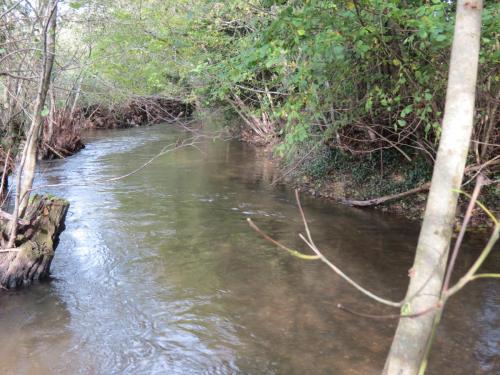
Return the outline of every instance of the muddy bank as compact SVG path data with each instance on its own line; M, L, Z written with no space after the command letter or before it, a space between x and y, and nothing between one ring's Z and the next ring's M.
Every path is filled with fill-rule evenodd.
M304 193L334 201L346 205L361 208L368 210L373 209L403 216L409 219L419 221L423 219L430 182L424 182L407 190L402 190L392 195L381 195L363 196L359 192L366 192L366 186L352 182L352 176L343 173L334 177L330 176L324 179L316 180L306 177L287 180L290 184ZM493 213L496 217L500 216L498 193L499 186L485 186L480 198ZM482 230L490 228L494 225L481 208L475 208L469 227L474 230ZM467 197L460 196L458 204L455 228L459 229L469 202ZM386 199L388 200L379 204L371 202ZM402 198L392 198L401 194Z
M272 184L282 184L312 196L349 206L354 206L368 210L377 210L405 217L409 219L419 221L423 218L433 168L422 159L414 159L411 163L398 157L397 153L389 150L376 156L368 157L361 157L336 150L326 148L316 151L311 148L294 162L287 162L275 153L276 143L263 146L268 158L281 173ZM500 217L499 182L483 187L480 200L496 217ZM492 224L487 215L478 207L473 210L473 216L470 225L475 231L490 228ZM469 201L467 197L460 195L457 213L456 228L460 226ZM466 182L474 178L476 171L473 167L466 170L463 182ZM468 183L462 188L468 192L473 189L474 183ZM245 142L249 142L255 145L261 144L248 138L239 138ZM497 173L492 170L487 172L490 177Z
M84 117L78 114L72 113L68 110L56 110L49 115L44 121L42 135L39 147L39 159L48 160L67 157L76 153L85 147L83 142L81 133L85 123Z

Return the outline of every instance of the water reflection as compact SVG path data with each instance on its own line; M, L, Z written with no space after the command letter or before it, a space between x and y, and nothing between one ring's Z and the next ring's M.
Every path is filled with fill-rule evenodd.
M269 187L275 172L263 151L237 142L203 144L204 153L188 148L161 158L139 173L117 183L77 185L81 182L128 173L180 135L162 126L96 134L85 150L67 160L48 163L40 169L44 182L65 181L69 186L52 191L72 201L66 228L53 263L54 281L25 291L0 296L0 343L0 369L1 373L126 374L379 374L395 327L395 321L368 321L337 310L339 301L356 310L380 314L390 311L363 298L320 263L299 261L274 249L250 231L244 219L251 217L274 236L296 248L303 246L296 235L302 229L292 195L283 186ZM304 197L304 204L317 245L358 281L388 298L400 299L404 292L418 232L416 224L370 211L351 209ZM497 371L500 352L498 332L498 283L477 282L450 302L432 358L430 373L485 374ZM474 259L473 250L466 252L457 268L461 271ZM500 259L496 253L486 268L493 269ZM470 249L479 249L480 241L468 240Z
M482 295L484 299L476 320L481 323L481 330L479 339L474 348L474 356L479 363L482 370L493 372L500 369L500 357L499 353L500 335L500 315L498 310L500 298L498 286L494 281L489 281L483 291Z

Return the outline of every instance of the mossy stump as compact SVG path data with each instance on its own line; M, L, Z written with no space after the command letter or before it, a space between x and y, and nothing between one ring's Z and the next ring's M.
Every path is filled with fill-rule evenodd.
M0 253L0 287L4 289L11 289L29 286L35 281L48 278L54 253L59 241L59 235L65 228L64 224L69 205L66 200L49 196L35 195L32 200L20 225L14 251ZM1 227L6 228L8 223L0 221Z

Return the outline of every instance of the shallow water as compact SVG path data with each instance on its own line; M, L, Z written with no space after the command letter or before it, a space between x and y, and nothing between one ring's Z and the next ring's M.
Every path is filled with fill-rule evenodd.
M275 171L263 151L242 143L208 141L197 150L190 147L162 157L137 174L114 183L98 184L92 181L128 173L182 134L165 126L93 133L82 152L65 160L46 163L41 167L39 184L69 183L49 191L67 198L71 203L65 230L52 265L53 280L22 291L0 293L0 374L380 374L397 322L390 320L368 320L337 309L338 302L364 313L383 314L395 312L371 302L333 274L323 263L294 259L256 236L244 220L249 217L271 234L291 246L303 248L296 234L303 231L292 193L282 186L270 187ZM373 211L354 209L303 196L303 203L317 245L354 279L387 298L402 299L418 233L418 223ZM470 286L449 302L431 359L429 374L500 374L500 283L483 279ZM469 238L457 268L459 275L474 260L484 241ZM499 272L500 252L495 250L484 270Z

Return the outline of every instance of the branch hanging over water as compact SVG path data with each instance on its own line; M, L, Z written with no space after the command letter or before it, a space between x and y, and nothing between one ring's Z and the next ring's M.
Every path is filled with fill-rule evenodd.
M317 256L306 255L295 250L290 249L272 238L266 234L255 225L249 217L247 221L252 229L253 229L267 240L282 249L301 259L319 259L325 263L339 276L362 293L374 300L378 302L389 306L398 307L402 307L402 302L396 302L382 298L376 295L363 287L348 276L338 267L325 257L315 244L312 238L310 230L301 204L298 190L295 190L295 195L299 210L304 226L307 237L307 240L301 233L299 236Z
M304 254L296 250L291 249L277 241L265 233L258 227L255 224L250 218L247 218L247 221L252 229L253 229L263 237L263 238L272 243L278 247L286 251L291 254L291 255L301 259L308 260L316 260L320 259L320 257L316 255L310 255Z

